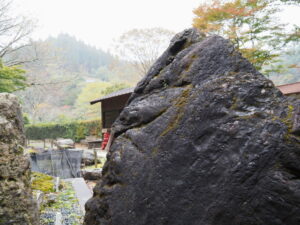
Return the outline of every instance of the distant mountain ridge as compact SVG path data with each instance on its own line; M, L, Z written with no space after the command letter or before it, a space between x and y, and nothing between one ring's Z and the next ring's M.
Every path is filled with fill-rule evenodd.
M50 43L54 47L61 51L61 53L65 61L65 69L73 71L78 71L83 69L90 73L102 66L108 65L112 62L114 58L111 54L104 51L95 47L89 45L83 42L68 34L61 34L56 37L49 37L44 41Z

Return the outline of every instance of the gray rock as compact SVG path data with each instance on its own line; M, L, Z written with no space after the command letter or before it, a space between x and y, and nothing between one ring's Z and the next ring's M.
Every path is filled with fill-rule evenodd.
M98 168L100 169L85 169L81 171L82 175L82 177L86 180L100 180L101 178L102 169Z
M294 111L293 120L292 132L293 134L300 135L300 105L297 105L297 106Z
M82 159L82 163L87 166L90 165L94 165L95 163L95 156L93 151L89 150L84 150L83 152ZM97 154L98 163L102 161L101 160L103 157L98 151Z
M46 195L46 199L45 204L49 206L50 206L56 202L57 200L57 194L53 193L50 193Z
M86 204L85 225L92 225L272 225L300 225L300 138L296 132L292 133L294 110L300 101L293 99L289 100L267 79L236 51L228 41L218 36L212 36L205 38L194 30L187 30L173 38L170 46L152 67L146 76L137 86L127 105L113 126L115 136L102 173L103 177L94 189L94 196ZM299 126L294 125L294 131Z
M23 147L25 138L24 134L22 116L18 99L13 95L5 93L0 93L0 224L7 225L32 225L38 224L38 219L37 206L33 199L32 192L30 186L30 174L29 161L23 154Z
M54 143L57 147L59 149L67 149L74 148L75 146L75 144L73 140L71 139L66 139L61 138L57 139Z

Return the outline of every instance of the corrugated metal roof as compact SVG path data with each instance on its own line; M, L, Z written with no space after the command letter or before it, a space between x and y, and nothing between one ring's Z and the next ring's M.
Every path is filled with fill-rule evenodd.
M300 82L296 82L296 83L287 84L278 86L277 87L282 93L286 95L291 94L293 94L300 93Z
M95 100L91 101L90 104L93 104L103 101L103 100L115 97L127 94L129 94L133 93L134 89L134 87L130 87L132 88L127 88L114 92L111 93L105 96Z

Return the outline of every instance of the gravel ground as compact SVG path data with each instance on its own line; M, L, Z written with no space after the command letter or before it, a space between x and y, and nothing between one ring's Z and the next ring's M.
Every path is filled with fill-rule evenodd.
M53 225L55 224L55 220L56 212L54 211L45 211L41 213L40 218L40 224L43 225Z
M83 217L84 215L80 208L79 204L74 191L71 184L68 182L64 182L63 188L60 192L56 194L56 201L53 203L51 203L46 206L42 209L41 214L40 221L41 225L55 225L56 213L59 212L62 214L62 224L65 225L78 225L82 224Z

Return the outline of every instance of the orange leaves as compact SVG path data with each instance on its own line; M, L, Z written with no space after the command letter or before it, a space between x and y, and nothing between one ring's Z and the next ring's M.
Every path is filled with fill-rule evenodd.
M257 12L261 10L267 6L267 5L264 1L260 0L248 0L244 1L240 0L236 0L232 2L222 3L218 0L214 0L212 4L205 3L201 5L193 11L196 16L197 16L194 21L196 22L199 19L203 21L212 22L214 22L222 20L232 19L236 17L247 17L252 16Z
M282 10L275 3L273 4L268 0L215 0L211 3L206 3L201 5L193 11L196 16L193 21L193 25L200 30L209 34L217 34L222 36L231 40L235 47L242 52L245 57L254 64L257 69L260 69L264 66L276 61L276 58L284 45L288 40L296 40L298 37L296 32L290 36L286 35L285 29L285 25L280 23L276 18L276 13Z
M222 27L222 25L226 25L226 23L230 23L232 28L235 22L235 26L240 26L241 23L240 20L244 20L249 17L255 16L255 14L259 12L267 6L266 1L262 0L235 0L231 2L222 3L222 2L218 0L214 0L211 4L205 3L201 5L193 11L196 16L193 21L193 25L201 30L205 32L218 32Z

